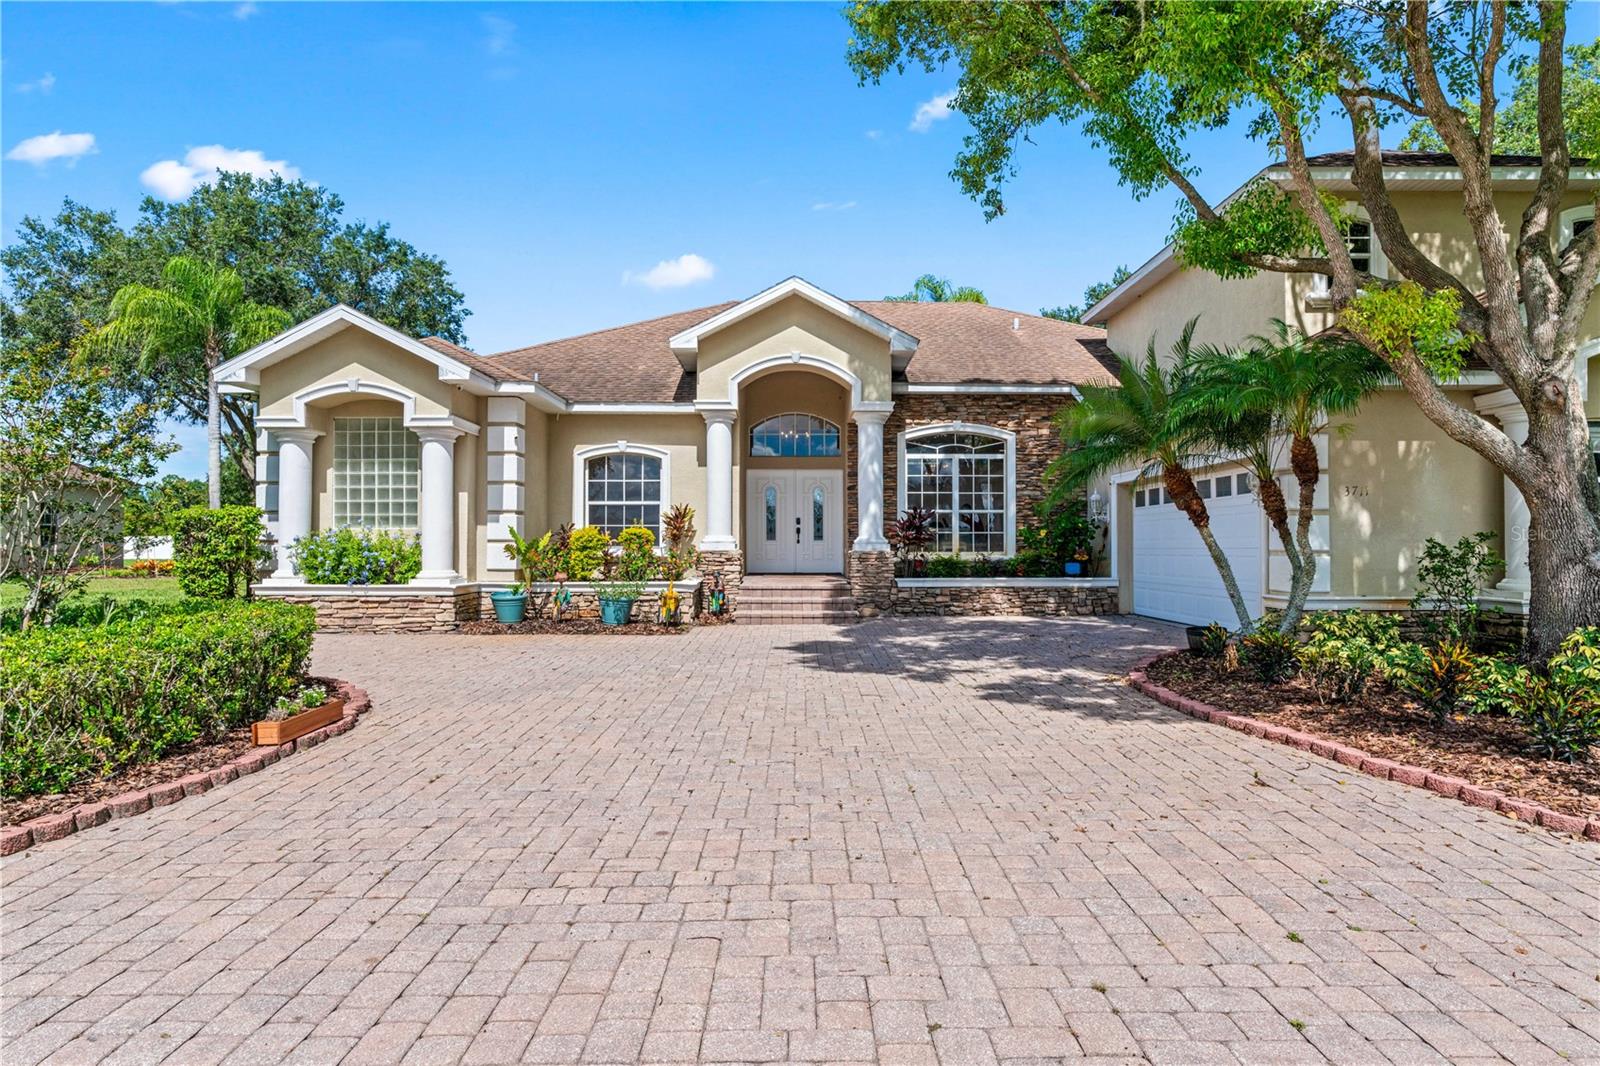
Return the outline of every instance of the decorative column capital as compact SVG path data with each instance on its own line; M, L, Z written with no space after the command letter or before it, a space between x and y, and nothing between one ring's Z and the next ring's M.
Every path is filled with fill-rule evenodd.
M410 427L421 443L437 443L451 445L459 438L465 434L466 430L453 426L420 426Z
M271 433L279 442L287 442L299 444L311 444L318 438L324 435L323 431L304 427L287 427L283 428L269 427L266 431Z
M733 408L701 408L700 411L708 427L714 425L724 425L731 426L737 419L737 410Z
M875 406L865 406L859 407L852 411L850 416L851 420L860 425L883 425L893 412L893 403L888 403L881 407Z

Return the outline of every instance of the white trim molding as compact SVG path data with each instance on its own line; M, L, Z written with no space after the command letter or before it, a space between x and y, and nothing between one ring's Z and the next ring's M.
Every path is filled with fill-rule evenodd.
M894 578L897 587L916 588L1116 588L1119 580L1113 576L1090 577L998 577L933 578Z
M219 384L254 387L259 385L261 370L348 328L356 328L407 351L435 367L439 380L457 383L469 391L482 395L496 391L497 382L459 361L344 304L338 304L215 367L212 375Z
M377 398L401 403L402 422L409 429L416 431L435 428L452 428L461 432L476 435L480 427L475 423L455 415L417 415L416 410L416 396L409 391L381 382L352 377L338 382L331 382L305 389L292 395L293 416L259 416L257 426L270 429L289 429L306 426L309 406L318 400L333 396Z
M1017 436L1014 432L987 424L963 421L954 421L918 426L901 431L897 437L896 493L896 518L906 511L907 463L907 443L923 437L951 433L971 433L1001 440L1005 443L1004 468L1006 498L1004 511L1006 518L1003 553L1007 557L1015 555L1017 528L1016 457ZM990 554L972 552L967 554Z
M850 411L863 408L863 385L860 378L844 366L830 359L799 351L762 358L742 368L730 377L727 401L729 407L737 410L739 403L739 388L745 381L772 371L801 368L811 370L832 378L847 388L850 394ZM703 410L711 405L700 405Z
M685 369L692 372L696 370L700 342L706 337L762 310L790 296L799 296L888 343L892 359L901 369L919 345L918 339L838 297L797 276L792 276L671 337L669 346Z
M927 394L950 395L1065 395L1081 401L1081 395L1076 385L1061 383L917 383L897 382L891 387L894 395L914 395Z
M1558 216L1558 236L1556 250L1558 254L1572 241L1575 224L1580 221L1594 220L1596 216L1595 204L1591 202L1564 209Z
M614 454L647 456L658 459L661 465L659 510L662 517L671 506L671 453L666 448L624 440L609 443L575 447L573 451L572 510L572 523L579 528L587 525L586 500L587 487L586 466L590 459ZM660 520L655 531L659 542L661 536Z

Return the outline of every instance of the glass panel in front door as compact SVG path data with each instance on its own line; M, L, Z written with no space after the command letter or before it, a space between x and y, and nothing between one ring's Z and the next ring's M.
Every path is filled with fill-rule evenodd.
M778 521L777 515L778 507L778 492L776 486L767 485L764 496L765 539L770 542L776 541Z
M812 501L812 539L818 542L825 541L825 517L824 494L823 488L819 485L813 488Z

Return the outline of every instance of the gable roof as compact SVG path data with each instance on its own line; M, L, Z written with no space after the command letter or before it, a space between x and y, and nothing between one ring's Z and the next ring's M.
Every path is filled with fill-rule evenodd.
M919 340L864 309L862 304L855 304L842 300L798 276L792 276L753 296L720 310L708 318L672 336L669 340L669 346L686 370L694 370L701 340L791 296L803 298L859 328L887 342L896 367L900 369L917 349Z
M1444 152L1383 150L1381 156L1385 171L1385 184L1391 192L1454 188L1461 178L1454 155ZM1085 320L1102 322L1159 281L1178 270L1174 245L1170 242L1084 313ZM1532 189L1537 182L1541 156L1497 153L1491 157L1492 178L1500 188ZM1351 173L1354 163L1353 149L1306 157L1321 189L1353 192ZM1573 190L1600 186L1600 172L1588 158L1572 158L1569 185ZM1284 185L1291 179L1283 161L1264 167L1218 204L1220 210L1258 179L1263 178Z
M1101 329L978 304L881 301L843 301L848 307L918 341L916 353L896 379L915 384L1079 384L1107 379L1110 354ZM686 332L741 305L727 302L480 357L510 380L534 381L574 403L690 403L695 397L695 375L684 368L672 344Z

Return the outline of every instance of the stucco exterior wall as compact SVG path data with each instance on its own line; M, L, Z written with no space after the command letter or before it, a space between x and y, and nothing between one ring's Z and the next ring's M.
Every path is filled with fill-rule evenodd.
M1330 596L1408 599L1415 592L1414 567L1428 535L1450 542L1483 529L1502 534L1502 478L1473 451L1445 436L1404 394L1396 391L1370 396L1356 416L1347 419L1348 433L1332 437L1328 489L1332 545Z
M703 533L706 503L705 422L697 413L658 415L553 415L549 422L545 489L541 494L546 502L543 524L533 526L530 531L535 536L559 523L575 521L582 526L582 516L574 513L573 488L573 466L575 450L597 445L614 445L620 441L666 449L670 457L669 483L663 494L663 510L683 502L695 508L697 529Z
M1267 328L1273 318L1283 318L1286 312L1284 283L1282 275L1261 273L1249 278L1226 280L1203 270L1180 270L1166 278L1106 323L1108 346L1125 358L1142 358L1152 336L1156 338L1156 351L1163 361L1170 360L1172 345L1189 319L1199 316L1195 334L1196 344L1232 345Z
M703 402L727 402L732 376L763 359L799 352L840 365L861 380L863 401L886 401L891 399L891 364L888 343L802 297L793 295L704 339L699 346L696 399Z
M263 416L293 416L293 395L316 386L344 383L354 379L395 388L416 396L416 413L421 416L452 414L461 396L468 401L476 400L453 384L439 380L436 366L360 330L347 329L274 365L263 368L260 374L259 410Z

